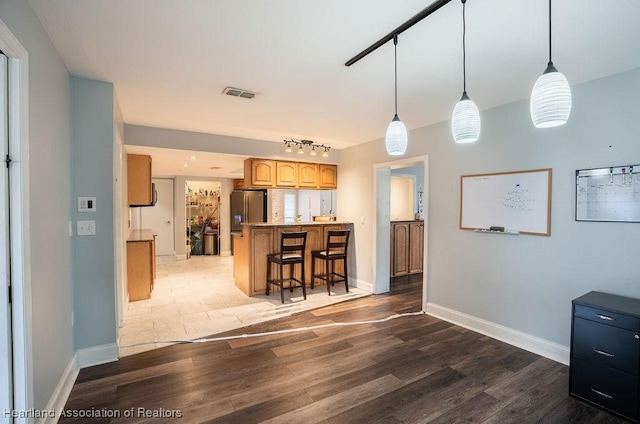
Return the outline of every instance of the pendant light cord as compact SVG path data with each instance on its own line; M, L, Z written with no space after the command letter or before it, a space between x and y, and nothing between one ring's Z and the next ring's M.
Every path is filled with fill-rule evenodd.
M462 0L463 8L463 94L466 94L466 19L465 15L466 5L466 0Z
M551 25L552 27L551 10L551 0L549 0L549 64L552 64L552 30Z
M394 34L393 40L394 44L394 86L395 108L395 115L397 115L397 108L398 110L397 103L397 93L398 89L397 80L397 51L398 35Z

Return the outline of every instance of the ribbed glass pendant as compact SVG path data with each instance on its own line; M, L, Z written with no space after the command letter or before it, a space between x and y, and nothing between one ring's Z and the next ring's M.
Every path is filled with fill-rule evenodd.
M393 119L388 126L386 131L385 144L388 155L403 155L406 151L408 140L408 136L406 127L402 121L401 122L397 114L395 114Z
M530 113L534 126L538 128L549 128L559 126L565 124L568 120L571 111L572 101L570 86L567 80L562 73L558 72L551 62L550 62L543 75L539 77L534 86L530 101Z
M455 106L452 114L451 125L453 137L456 143L468 143L477 141L479 138L481 127L481 123L479 111L476 105L468 96L465 91L462 96L460 101Z

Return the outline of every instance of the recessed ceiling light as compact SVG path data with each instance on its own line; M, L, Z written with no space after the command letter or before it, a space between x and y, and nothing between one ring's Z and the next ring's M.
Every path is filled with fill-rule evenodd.
M196 158L196 156L192 155L191 158L191 160L195 160Z
M187 168L185 167L188 167L188 165L189 164L185 163L184 162L183 167Z

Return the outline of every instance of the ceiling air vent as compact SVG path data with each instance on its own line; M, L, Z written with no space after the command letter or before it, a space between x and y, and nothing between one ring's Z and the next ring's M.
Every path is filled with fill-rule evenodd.
M232 87L227 87L223 90L223 94L225 94L231 96L244 98L248 99L252 99L255 97L256 93L250 91Z

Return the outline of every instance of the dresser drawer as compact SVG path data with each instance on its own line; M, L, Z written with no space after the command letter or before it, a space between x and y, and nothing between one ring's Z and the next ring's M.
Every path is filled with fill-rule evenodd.
M574 319L572 353L602 365L608 366L637 376L640 358L640 340L636 338L639 333L606 325L576 317Z
M589 362L573 355L571 374L571 394L596 404L633 420L638 420L638 378L616 370Z
M574 316L605 324L630 330L640 332L640 318L591 307L576 304L574 307Z

